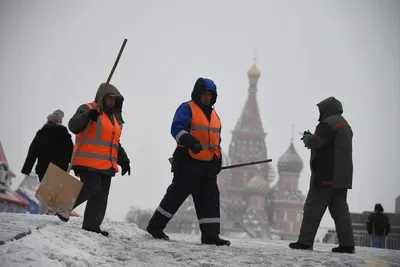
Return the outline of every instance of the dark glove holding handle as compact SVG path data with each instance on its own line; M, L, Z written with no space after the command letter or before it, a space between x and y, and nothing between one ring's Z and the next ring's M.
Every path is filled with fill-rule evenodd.
M303 136L301 139L302 141L306 135L311 135L312 133L308 130L306 131L304 131Z
M96 110L98 109L92 109L90 110L89 111L88 115L89 119L91 119L93 121L97 121L98 117L100 113Z

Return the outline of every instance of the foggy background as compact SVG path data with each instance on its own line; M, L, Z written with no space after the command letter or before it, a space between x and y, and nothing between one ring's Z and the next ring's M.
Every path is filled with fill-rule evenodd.
M131 160L132 176L116 176L112 181L107 217L116 220L123 220L131 204L143 208L156 208L173 176L167 158L172 155L176 143L169 133L174 113L179 104L189 99L195 80L199 77L208 77L215 81L218 91L216 109L222 120L222 148L227 155L232 132L247 97L248 81L247 72L253 63L256 48L257 64L261 72L258 88L258 100L263 126L267 134L266 141L268 152L275 169L279 158L289 146L293 124L301 131L315 129L318 117L317 103L332 94L343 103L345 117L354 129L354 189L349 191L348 200L351 213L372 210L375 203L381 202L387 212L394 212L395 199L400 193L400 124L400 1L357 1L353 0L325 1L187 1L11 1L0 0L0 89L1 94L0 117L0 138L11 168L17 175L12 184L15 189L24 176L20 172L30 144L36 132L46 121L47 115L59 108L65 112L63 124L67 125L69 119L81 104L93 101L99 84L106 81L123 40L127 38L128 42L111 83L117 87L125 98L123 113L125 122L121 142ZM309 153L295 132L295 146L304 163L299 185L303 195L307 193L309 182ZM321 225L334 226L328 212ZM83 204L76 210L82 215L84 208Z

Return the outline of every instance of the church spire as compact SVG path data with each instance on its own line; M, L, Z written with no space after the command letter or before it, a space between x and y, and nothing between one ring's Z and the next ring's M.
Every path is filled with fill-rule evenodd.
M245 161L255 161L266 158L267 148L266 150L265 138L266 134L263 128L257 98L257 81L260 76L260 72L254 62L252 67L248 72L249 80L250 84L247 98L238 121L232 133L232 140L229 151L229 156L232 164Z
M257 92L257 82L261 74L256 64L257 59L255 54L254 61L252 66L248 72L249 80L249 93L240 117L235 127L234 131L238 131L250 133L256 133L261 134L263 141L265 136L260 116L258 104L256 92Z
M257 66L257 50L255 47L254 57L254 61L252 67L249 69L248 74L248 75L250 79L253 78L257 80L260 78L261 74L261 73Z
M294 136L295 126L293 123L292 128L291 144L292 143L294 142Z

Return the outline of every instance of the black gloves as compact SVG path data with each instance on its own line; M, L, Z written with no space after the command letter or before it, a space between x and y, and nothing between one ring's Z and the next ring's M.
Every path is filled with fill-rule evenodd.
M92 109L90 110L89 111L88 115L89 119L91 119L93 121L97 121L98 117L100 113L96 110L98 109Z
M308 143L310 139L311 137L312 139L313 134L308 130L306 131L304 131L303 136L301 139L303 142L306 148L311 149L308 147Z
M124 176L127 172L129 176L131 172L130 163L125 163L121 165L122 170L121 175Z
M189 147L192 151L194 154L199 154L203 149L200 143L199 142L194 144L190 147Z
M303 140L305 136L310 135L311 135L311 133L308 129L307 131L304 131L303 135L304 136L300 139Z
M201 149L202 151L203 149L199 141L192 135L188 133L185 134L180 137L179 141L179 145L180 144L192 150L193 153L196 154L200 153Z

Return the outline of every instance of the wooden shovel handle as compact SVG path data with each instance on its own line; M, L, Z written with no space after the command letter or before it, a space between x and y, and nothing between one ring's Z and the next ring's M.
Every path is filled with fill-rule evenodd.
M118 55L115 62L113 67L110 73L106 82L106 84L107 86L110 82L114 72L118 64L123 51L127 42L127 39L124 39L123 43L121 47Z

